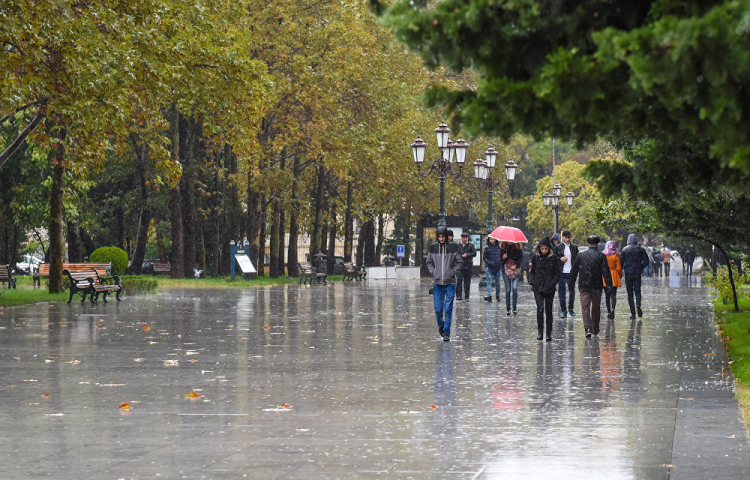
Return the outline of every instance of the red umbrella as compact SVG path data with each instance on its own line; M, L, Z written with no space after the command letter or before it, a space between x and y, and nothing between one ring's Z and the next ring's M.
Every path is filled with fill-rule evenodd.
M490 237L494 238L499 241L503 242L520 243L524 243L529 242L521 230L517 228L504 226L498 227L489 234Z

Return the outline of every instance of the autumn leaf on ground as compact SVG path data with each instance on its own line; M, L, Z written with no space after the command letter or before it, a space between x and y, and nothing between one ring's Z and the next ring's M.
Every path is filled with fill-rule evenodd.
M144 325L143 328L143 330L147 332L151 329L150 326L146 325Z
M712 356L715 354L713 353L705 353L702 355L707 356Z
M121 409L125 410L129 410L130 408L130 402L122 402L119 406L118 408Z
M50 394L49 393L45 393L43 396L47 398L49 398Z
M191 391L190 393L183 395L186 397L184 398L192 399L196 399L202 397L202 395L201 394L194 391Z
M268 330L269 326L266 324L264 324L264 330Z
M179 361L177 360L165 360L164 363L165 366L179 366Z
M435 410L437 408L436 404L431 404L429 407L430 409Z
M136 362L141 363L145 361L145 360L146 359L138 357L140 358L134 358L133 360Z

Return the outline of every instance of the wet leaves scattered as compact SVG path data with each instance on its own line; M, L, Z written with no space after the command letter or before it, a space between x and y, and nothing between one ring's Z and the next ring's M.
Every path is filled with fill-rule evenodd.
M118 408L122 410L129 410L131 407L131 402L122 402L119 406Z

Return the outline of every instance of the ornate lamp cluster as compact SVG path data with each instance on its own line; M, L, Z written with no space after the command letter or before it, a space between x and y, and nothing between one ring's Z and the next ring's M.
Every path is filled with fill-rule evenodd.
M567 193L566 197L567 209L564 205L560 205L561 191L563 187L559 184L555 184L553 188L553 193L546 192L543 196L543 202L548 211L553 209L557 212L561 210L566 213L569 213L572 207L575 195L571 192Z

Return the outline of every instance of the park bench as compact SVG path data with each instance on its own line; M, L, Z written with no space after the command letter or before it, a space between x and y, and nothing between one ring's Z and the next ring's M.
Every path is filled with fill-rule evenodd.
M0 283L8 283L8 289L12 288L16 288L16 279L13 271L10 267L10 264L6 265L0 265Z
M153 275L163 274L167 275L171 274L171 264L167 263L163 264L159 264L155 263L153 264L152 265L153 271Z
M70 304L75 294L80 294L82 297L81 303L85 303L86 295L89 295L92 304L98 301L99 295L103 293L103 301L107 304L107 295L111 292L116 292L116 298L119 303L122 286L121 288L119 276L103 276L95 269L70 271L66 269L62 273L67 276L70 282L70 296L68 302Z
M94 270L100 275L105 276L110 274L111 270L111 263L95 263L85 262L83 263L63 263L63 270L67 270L71 272L86 271ZM34 285L39 286L41 285L41 278L49 278L50 263L43 263L39 265L39 269L32 274L32 280Z
M309 282L311 285L314 279L316 283L322 283L327 284L327 274L325 271L319 272L314 268L310 262L302 262L297 264L300 270L300 283L304 282L306 284Z
M345 269L344 280L352 280L356 279L358 281L366 279L367 272L359 267L358 267L351 262L344 262L343 265Z

